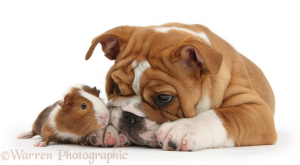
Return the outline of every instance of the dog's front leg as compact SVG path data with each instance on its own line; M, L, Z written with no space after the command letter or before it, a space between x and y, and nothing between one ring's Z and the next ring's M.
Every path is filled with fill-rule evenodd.
M247 103L249 104L242 104L238 106L219 108L221 109L210 110L197 114L197 116L193 118L185 118L172 122L168 122L161 125L157 132L157 140L164 150L171 150L192 151L209 148L253 145L272 144L276 142L277 136L274 125L273 114L267 104Z
M97 130L86 136L85 143L82 144L85 145L89 145L101 147L123 147L128 146L132 143L131 142L125 134L120 132L112 125L108 125L107 127Z

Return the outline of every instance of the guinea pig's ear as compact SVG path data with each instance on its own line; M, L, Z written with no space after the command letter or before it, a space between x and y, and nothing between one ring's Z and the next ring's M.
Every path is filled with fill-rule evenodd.
M190 42L184 44L178 48L175 52L176 56L180 58L181 61L180 61L183 67L188 67L193 68L194 65L197 65L200 69L200 71L206 75L211 74L211 75L215 75L219 72L222 62L223 58L223 54L210 46L200 41L192 40L188 41Z
M63 101L59 101L57 104L61 107L65 106L64 105L64 102Z
M99 97L100 95L100 90L99 90L95 87L92 88L95 94L95 95Z
M121 51L124 50L125 47L131 35L135 29L135 27L129 26L120 26L105 32L105 33L98 36L93 40L91 45L86 55L85 59L88 60L92 55L94 50L98 43L99 43L102 45L102 49L105 54L106 57L111 60L115 60Z
M73 97L73 95L71 94L67 94L66 96L65 94L64 101L61 101L57 104L62 107L65 105L69 104L71 101Z
M82 89L87 92L97 97L99 97L100 93L100 90L99 90L95 87L92 88L88 86L83 86Z

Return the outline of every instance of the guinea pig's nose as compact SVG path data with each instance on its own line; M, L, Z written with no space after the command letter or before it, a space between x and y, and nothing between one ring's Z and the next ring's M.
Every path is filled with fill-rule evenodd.
M108 119L108 115L99 115L100 120L102 121L106 121Z
M138 116L132 113L124 111L123 114L123 118L124 122L128 125L132 125L136 124L141 121L143 117Z

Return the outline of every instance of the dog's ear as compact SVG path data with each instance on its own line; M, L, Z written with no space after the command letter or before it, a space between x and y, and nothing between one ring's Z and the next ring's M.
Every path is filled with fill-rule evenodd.
M179 54L179 56L181 63L183 67L187 67L194 68L194 66L198 66L200 69L200 71L207 75L209 74L214 75L218 74L219 71L222 63L223 58L223 54L210 46L200 41L196 41L194 40L183 44L175 51L177 58Z
M92 55L94 50L98 43L99 43L102 45L102 49L105 54L106 57L111 60L115 60L122 49L123 48L126 46L128 40L135 29L135 27L129 26L119 26L104 33L100 35L93 39L92 43L86 55L85 59L88 60Z

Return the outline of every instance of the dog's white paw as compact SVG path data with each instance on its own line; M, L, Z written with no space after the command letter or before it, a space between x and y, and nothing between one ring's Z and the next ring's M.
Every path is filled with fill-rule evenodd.
M124 133L120 133L113 125L108 125L106 128L100 129L91 133L91 134L87 136L86 142L81 145L89 145L103 147L103 146L108 147L119 147L119 146L123 147L127 146L131 144L131 142L128 138Z
M129 139L124 133L120 133L120 141L119 145L122 147L125 147L131 145L131 143L132 143Z
M104 139L106 128L104 128L94 131L87 136L85 142L84 141L83 145L90 145L100 147L106 146L104 144Z
M187 124L188 121L186 119L182 119L178 121L180 122L171 122L165 123L158 129L157 134L157 140L164 150L171 150L192 151L196 142L198 142L194 140L194 137L198 135L193 127L194 127L191 123Z
M227 140L227 133L220 119L215 113L215 112L211 110L197 115L196 117L187 119L187 118L176 120L178 121L163 123L159 128L157 132L157 140L164 150L170 150L193 151L208 148L223 147L232 146L233 144L232 140Z
M119 138L120 140L119 132L113 125L109 125L106 130L105 134L104 141L106 147L118 147L119 145Z

